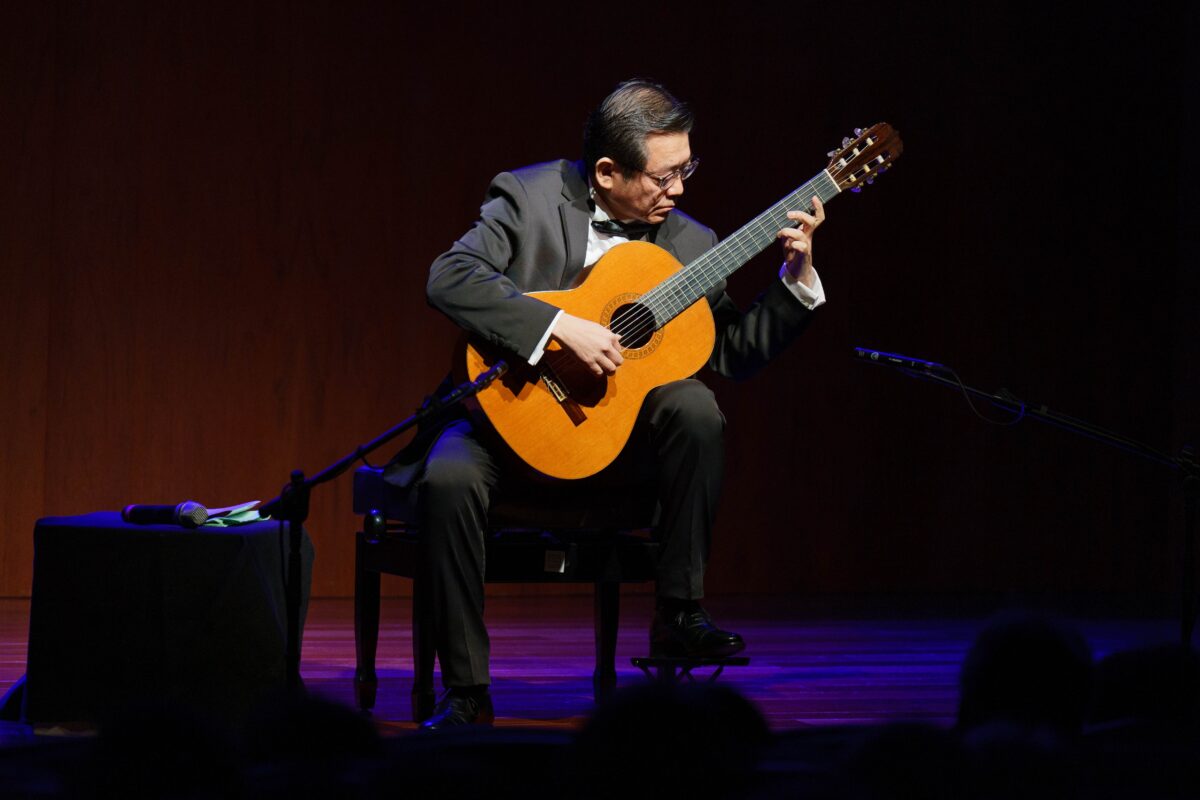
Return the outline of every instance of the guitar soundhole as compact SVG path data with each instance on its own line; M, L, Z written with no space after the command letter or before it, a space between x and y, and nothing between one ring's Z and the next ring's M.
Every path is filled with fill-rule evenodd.
M655 332L657 326L653 313L645 306L639 303L628 303L618 307L612 315L609 329L621 336L621 344L624 349L638 349L649 343Z

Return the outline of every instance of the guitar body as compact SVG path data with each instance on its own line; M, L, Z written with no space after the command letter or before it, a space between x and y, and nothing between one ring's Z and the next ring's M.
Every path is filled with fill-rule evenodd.
M639 298L683 268L666 250L645 242L631 242L612 248L592 268L586 280L574 290L532 292L528 294L575 316L609 326L622 336L624 362L613 376L597 377L555 342L550 342L536 367L515 363L511 354L470 337L460 362L472 378L489 369L497 360L506 359L511 369L476 396L476 403L491 425L517 455L539 472L555 478L576 479L596 474L614 460L628 440L646 395L654 388L695 374L709 360L715 341L714 319L703 296L662 327L633 324L648 319L649 312L636 304Z

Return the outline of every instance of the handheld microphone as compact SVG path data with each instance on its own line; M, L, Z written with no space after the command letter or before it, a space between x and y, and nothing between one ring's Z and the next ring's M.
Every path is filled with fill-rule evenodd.
M204 523L209 517L209 512L205 507L194 501L186 501L176 505L152 505L132 504L125 507L122 512L122 518L126 523L144 525L160 524L181 526L187 528L194 528Z

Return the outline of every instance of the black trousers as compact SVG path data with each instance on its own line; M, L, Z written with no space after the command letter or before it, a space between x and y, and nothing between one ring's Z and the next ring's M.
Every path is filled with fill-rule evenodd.
M469 421L461 420L446 428L430 450L423 475L416 483L418 518L421 526L427 583L422 588L422 604L426 610L425 624L432 626L445 687L461 687L489 684L489 638L484 622L484 556L487 515L490 499L512 478L504 463L478 441ZM661 511L658 533L662 544L657 573L658 596L695 600L703 596L703 583L723 471L723 437L725 421L709 388L693 378L659 387L648 395L626 449L612 466L586 481L594 483L598 494L639 480L656 482Z

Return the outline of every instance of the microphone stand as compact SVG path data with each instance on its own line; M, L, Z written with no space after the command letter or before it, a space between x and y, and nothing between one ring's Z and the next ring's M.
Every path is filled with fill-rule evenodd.
M1186 648L1190 648L1197 617L1196 566L1195 562L1198 508L1200 504L1200 462L1191 446L1182 446L1179 456L1171 456L1145 444L1072 417L1051 410L1045 405L1028 404L1014 397L1003 388L998 395L964 385L952 371L940 364L856 347L856 360L892 367L907 375L961 391L970 396L985 400L1000 408L1059 428L1154 462L1180 474L1183 488L1185 517L1181 585L1180 642ZM873 354L891 358L873 358Z
M285 661L288 688L302 689L300 674L301 635L300 630L301 585L301 544L302 526L308 516L310 496L313 488L336 478L348 470L354 463L414 426L443 413L465 399L475 395L507 371L507 362L497 361L490 369L474 380L463 383L443 397L429 400L411 416L369 442L359 446L352 452L310 478L306 478L301 470L292 471L279 496L265 503L259 510L261 516L270 516L279 519L282 534L286 528L289 542L289 551L285 590L287 623Z

